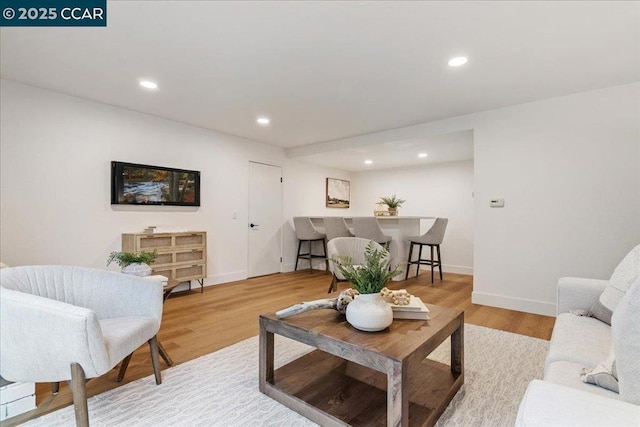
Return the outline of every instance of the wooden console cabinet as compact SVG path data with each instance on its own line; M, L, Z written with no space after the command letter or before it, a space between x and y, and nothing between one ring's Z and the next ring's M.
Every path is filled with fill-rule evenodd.
M151 266L153 275L162 275L180 282L189 282L194 279L200 284L202 293L204 280L207 274L206 266L207 258L206 247L207 237L206 232L198 231L194 232L164 233L122 233L122 251L139 253L143 251L150 252L157 249L158 255L156 260Z

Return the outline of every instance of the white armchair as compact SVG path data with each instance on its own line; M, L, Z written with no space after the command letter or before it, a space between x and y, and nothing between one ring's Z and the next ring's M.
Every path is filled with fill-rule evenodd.
M77 425L87 426L89 421L86 398L85 379L102 375L110 370L142 344L149 342L153 367L157 385L161 383L156 335L160 327L163 301L161 283L110 271L68 266L27 266L2 269L0 275L0 375L10 381L51 382L70 381L75 407Z
M376 250L380 251L384 249L380 244L369 239L356 237L338 237L330 240L327 244L327 256L329 260L329 268L333 276L328 292L337 291L337 283L341 281L345 281L344 277L336 267L333 258L339 256L347 256L351 258L354 265L365 264L365 251L370 241Z

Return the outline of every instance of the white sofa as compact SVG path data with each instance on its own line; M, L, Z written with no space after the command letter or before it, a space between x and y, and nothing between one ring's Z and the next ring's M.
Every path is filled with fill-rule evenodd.
M613 312L612 326L592 317L579 316L568 311L573 310L583 310L588 312L609 284L610 281L563 277L558 284L557 316L546 361L543 380L535 380L530 383L520 406L516 422L516 426L640 426L640 326L640 275L633 283ZM616 360L620 394L582 381L580 375L583 368L593 368L605 360L613 345Z

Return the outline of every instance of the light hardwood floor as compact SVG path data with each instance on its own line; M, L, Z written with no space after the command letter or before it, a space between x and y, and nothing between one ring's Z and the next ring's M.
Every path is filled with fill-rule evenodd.
M176 365L257 335L258 331L258 315L278 310L303 301L330 297L327 292L331 278L329 274L319 271L310 272L306 270L296 272L260 277L206 288L202 294L197 290L171 296L164 305L163 321L159 334L159 339ZM471 297L473 286L473 276L446 273L443 281L436 280L431 286L429 273L425 270L419 277L400 282L391 282L389 287L395 289L404 288L428 303L464 309L466 323L497 329L544 339L550 338L555 318L472 304ZM87 382L87 392L90 397L151 374L152 370L148 346L143 346L133 355L124 380L120 383L116 383L117 367L107 374ZM50 384L37 384L38 415L73 403L68 387L62 384L58 396L52 397ZM339 290L333 296L347 287L347 283L339 283ZM162 370L167 367L161 359ZM14 421L24 421L20 416Z

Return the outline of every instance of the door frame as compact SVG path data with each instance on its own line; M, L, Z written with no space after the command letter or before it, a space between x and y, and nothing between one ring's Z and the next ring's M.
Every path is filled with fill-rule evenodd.
M249 160L248 163L248 173L247 202L247 218L248 220L246 225L247 235L247 278L256 277L263 277L261 276L250 276L251 259L250 246L250 235L249 224L251 220L250 215L251 217L250 207L251 203L249 195L250 195L250 190L249 186L251 185L250 174L251 163L267 166L279 168L281 181L280 186L281 190L280 195L280 216L279 220L280 224L280 260L279 271L270 274L279 274L283 272L284 258L284 188L283 167L277 164L273 164L261 161Z

